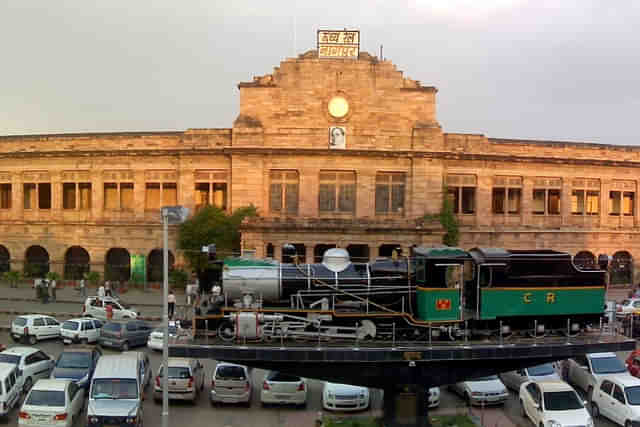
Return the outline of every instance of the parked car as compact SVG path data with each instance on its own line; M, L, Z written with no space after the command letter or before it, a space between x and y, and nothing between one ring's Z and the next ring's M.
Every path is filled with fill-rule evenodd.
M428 408L435 408L439 406L440 400L440 388L438 387L433 387L429 388L428 393L427 404Z
M84 344L97 342L100 334L100 330L102 326L102 322L98 319L82 318L77 318L64 321L60 329L60 335L64 344L78 343L82 343Z
M142 380L139 359L125 355L105 355L99 359L91 384L87 409L87 427L103 427L110 424L120 426L125 425L135 427L141 427L143 423L142 388Z
M616 316L623 316L629 314L640 314L640 298L631 298L624 300L620 303L616 305Z
M115 321L107 322L102 326L100 336L98 341L101 346L117 348L126 351L132 347L145 345L152 330L151 326L144 321L136 320L130 320L125 322L117 322Z
M577 426L594 427L593 421L587 410L583 401L572 387L563 381L556 380L538 381L530 381L523 383L520 388L519 395L522 416L530 419L534 426L573 427Z
M84 392L72 380L62 380L40 379L34 385L27 396L20 410L18 418L18 425L35 426L60 426L69 427L73 426L80 417L84 407Z
M323 386L322 399L323 408L326 410L331 410L350 411L365 410L369 407L370 401L370 396L369 389L365 387L325 382Z
M78 347L74 348L67 348L60 354L56 361L50 376L51 379L68 379L73 381L81 388L85 391L89 390L92 377L99 359L102 355L101 349L95 347Z
M167 362L168 384L169 399L184 400L189 400L194 403L198 400L199 395L204 389L204 381L205 375L203 365L196 359L170 357ZM154 394L154 400L157 404L162 401L162 383L165 370L164 365L160 365L155 379Z
M249 369L246 366L223 362L219 362L214 370L211 381L210 400L212 405L219 403L243 403L250 407L252 391L252 380Z
M170 321L168 326L169 334L169 338L173 340L182 341L188 341L191 337L188 331L180 327L179 322ZM164 329L161 327L153 330L149 336L147 343L147 347L153 350L162 351L163 345Z
M60 337L60 324L55 318L48 316L36 314L18 316L14 319L11 325L11 336L14 341L18 342L25 341L31 345L35 345L40 340Z
M302 407L306 407L307 401L307 393L308 389L306 379L293 375L286 374L275 371L269 371L264 379L260 395L261 402L263 406L271 404L293 404Z
M0 362L0 389L0 416L7 417L9 413L19 402L23 391L22 386L21 372L15 364L11 363L4 363Z
M586 392L588 400L591 400L592 391L596 388L600 379L609 377L622 375L627 376L629 374L623 362L613 353L608 352L604 353L592 353L566 360L562 368L564 372L563 374L570 383L580 388Z
M454 384L450 388L464 399L470 405L488 405L503 404L509 396L507 389L497 375L491 375L472 379Z
M629 372L632 376L640 378L640 350L636 350L632 352L627 358L625 363Z
M104 320L107 320L107 316L106 309L107 305L111 305L113 310L113 316L112 320L121 320L136 319L139 315L136 309L119 299L112 297L101 297L94 296L86 298L82 311L84 316L92 317Z
M601 379L592 396L591 411L594 420L601 415L622 426L626 427L640 425L640 379L630 376L618 377Z
M18 367L19 371L20 384L25 394L32 386L38 379L45 379L49 377L54 365L54 361L46 354L37 348L21 346L16 346L8 349L0 353L0 363L9 363Z
M559 380L560 378L551 363L547 363L543 364L499 374L499 377L505 386L515 391L519 391L521 384L528 381L553 380Z
M142 351L127 351L122 353L122 356L128 356L136 358L139 362L141 383L141 393L145 390L150 383L152 374L151 370L150 359L147 353Z

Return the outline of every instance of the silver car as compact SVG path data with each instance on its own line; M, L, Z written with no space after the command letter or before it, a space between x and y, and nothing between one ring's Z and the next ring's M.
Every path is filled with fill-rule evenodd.
M496 374L491 376L481 377L457 383L451 386L451 389L465 399L469 405L490 405L503 404L508 398L509 394L506 388Z
M499 375L500 378L504 385L515 391L520 391L520 385L528 381L553 380L561 379L550 362L544 364L538 365L513 371L506 372Z
M250 405L252 390L252 382L250 373L246 366L223 362L217 364L213 374L211 383L210 400L212 405L219 403L244 403L248 408Z

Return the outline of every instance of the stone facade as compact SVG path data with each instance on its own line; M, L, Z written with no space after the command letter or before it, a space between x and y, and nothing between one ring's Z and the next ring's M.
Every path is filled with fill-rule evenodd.
M270 74L240 84L240 112L231 129L192 129L182 132L158 132L9 136L0 137L0 244L6 249L13 269L23 266L28 248L37 244L46 250L53 269L62 272L70 247L82 247L89 255L92 268L102 272L112 247L147 255L162 245L159 205L177 203L193 209L210 202L231 210L253 203L261 216L243 225L243 247L259 255L280 258L283 243L294 243L309 262L326 245L352 246L357 257L373 258L399 245L407 254L413 245L439 245L444 232L439 225L422 217L439 213L445 194L454 203L461 226L460 247L495 246L517 249L546 248L590 255L615 254L621 282L631 282L631 258L640 260L638 186L640 182L640 148L551 141L491 139L479 134L444 134L436 116L436 89L406 77L391 63L361 52L359 60L319 59L314 51L284 61ZM345 130L345 149L330 148L329 129L336 126ZM348 111L331 115L328 104L338 97L348 105ZM177 254L175 229L171 230L170 249Z

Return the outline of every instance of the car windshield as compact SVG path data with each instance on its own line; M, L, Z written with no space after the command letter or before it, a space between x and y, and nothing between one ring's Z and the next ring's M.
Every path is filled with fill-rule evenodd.
M7 354L0 354L0 362L4 363L8 363L16 365L18 365L20 360L20 356Z
M78 329L78 322L72 321L65 321L62 326L62 329L69 330L74 330L74 331Z
M18 326L25 326L27 323L27 319L23 317L16 317L18 318L14 319L13 324L17 325Z
M102 330L105 331L119 333L122 325L118 323L112 322L111 323L107 323L102 326Z
M549 363L545 364L544 364L531 367L527 368L527 370L530 376L542 376L551 375L555 373L553 366Z
M627 371L625 366L617 357L613 356L614 357L600 357L591 359L592 368L594 373L601 374L622 373Z
M487 381L496 380L499 378L495 375L490 375L492 376L488 376L476 378L468 380L469 382L482 381Z
M630 405L640 405L640 386L631 386L633 387L629 387L625 388L625 393L627 400Z
M582 402L578 398L575 392L568 390L569 391L548 392L544 393L544 402L545 410L550 411L559 411L580 409L584 407Z
M76 352L63 352L60 356L56 364L56 367L66 369L88 369L91 363L90 353Z
M621 305L626 306L628 306L631 302L631 300L627 299L626 299L622 301Z
M270 374L268 380L274 382L299 382L301 381L300 377L292 375L282 373L278 372L273 372L275 373Z
M27 399L25 403L26 405L30 405L52 407L65 407L65 392L62 390L55 391L45 390L32 390Z
M138 388L135 380L121 379L95 379L92 385L91 396L94 399L136 399L138 396Z
M169 374L168 376L169 378L178 379L186 379L191 378L191 375L188 367L172 367L170 365L168 370ZM161 367L158 376L162 377L163 375L163 367Z
M245 372L243 368L236 366L221 366L217 367L215 375L217 379L230 379L245 380Z

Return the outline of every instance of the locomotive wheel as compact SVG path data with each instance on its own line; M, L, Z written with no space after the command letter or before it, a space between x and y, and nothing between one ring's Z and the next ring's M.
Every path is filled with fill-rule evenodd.
M234 324L229 321L223 321L219 326L218 331L218 335L222 340L227 342L232 341L236 337Z

